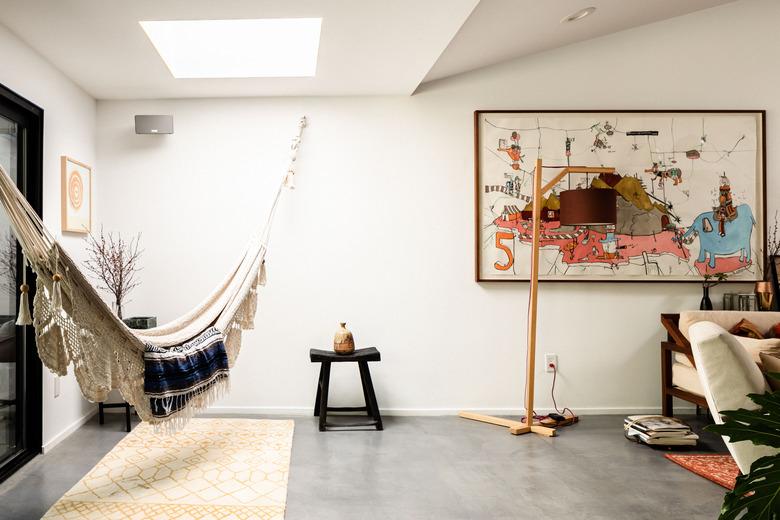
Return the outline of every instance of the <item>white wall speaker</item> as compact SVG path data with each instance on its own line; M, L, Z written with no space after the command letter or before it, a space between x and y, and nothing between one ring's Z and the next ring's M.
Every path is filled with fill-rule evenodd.
M173 115L135 115L135 134L173 134Z

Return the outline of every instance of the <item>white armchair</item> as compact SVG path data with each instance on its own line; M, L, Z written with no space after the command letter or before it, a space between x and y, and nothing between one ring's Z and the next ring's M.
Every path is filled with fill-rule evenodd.
M751 355L737 339L717 323L702 321L691 325L688 331L692 350L700 383L709 408L715 421L719 424L723 422L719 413L723 410L732 410L740 408L753 409L758 408L746 395L752 393L763 393L769 390L764 376ZM779 449L755 445L748 441L731 443L724 437L730 452L743 474L747 473L752 463L760 457L779 453Z
M673 398L679 398L700 406L706 406L706 402L694 361L690 343L689 327L698 322L713 322L728 330L742 319L747 319L754 324L762 331L767 331L774 325L780 322L780 312L719 311L685 311L678 314L661 314L661 322L669 334L661 344L661 382L663 415L673 416ZM759 353L762 352L780 355L780 339L766 339L760 340L742 337L736 338L753 358L755 362L759 362Z

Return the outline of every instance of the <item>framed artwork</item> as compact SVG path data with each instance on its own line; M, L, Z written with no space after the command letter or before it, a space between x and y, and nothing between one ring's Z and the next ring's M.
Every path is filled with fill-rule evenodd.
M574 174L563 178L542 201L539 278L548 281L701 281L704 275L728 274L728 281L762 281L766 239L765 196L765 111L475 111L475 235L476 281L528 281L530 274L532 200L534 167L537 157L542 157L544 165L559 167L543 170L544 184L565 166L615 167L614 174ZM560 191L579 188L613 189L617 192L617 224L609 226L560 226Z
M92 169L88 165L62 155L61 160L62 231L85 234L91 232L91 222L92 210L91 191Z

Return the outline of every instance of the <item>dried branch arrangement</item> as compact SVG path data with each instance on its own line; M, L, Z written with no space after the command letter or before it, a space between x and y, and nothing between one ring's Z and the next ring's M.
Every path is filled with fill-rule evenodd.
M0 287L14 294L18 290L16 281L17 271L17 242L12 233L7 232L0 241Z
M728 277L728 273L719 272L719 273L713 275L711 274L705 274L703 277L704 280L702 284L703 288L710 288L716 286L721 283L727 281Z
M780 255L780 231L778 228L778 212L776 211L775 213L773 226L769 228L767 235L767 255L770 257Z
M99 289L107 291L113 296L117 315L121 320L123 304L127 303L126 299L129 293L140 284L136 277L140 270L139 261L142 252L139 248L140 234L134 236L128 241L122 238L120 233L104 233L102 226L98 237L90 234L87 240L87 250L89 258L85 263L85 267L97 280Z

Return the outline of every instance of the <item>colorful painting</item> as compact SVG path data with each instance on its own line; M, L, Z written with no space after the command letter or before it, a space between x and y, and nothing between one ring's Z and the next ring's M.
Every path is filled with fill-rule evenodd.
M88 165L62 155L61 160L62 221L62 230L67 232L82 233L89 233L91 229L91 180L92 170Z
M615 167L615 174L574 174L562 179L541 201L540 280L654 281L701 281L705 275L728 274L728 280L754 281L763 279L765 231L764 113L743 111L715 112L565 112L479 111L475 112L477 281L528 281L530 269L532 199L534 168L537 157L544 159L543 185L566 166ZM617 224L609 226L562 226L559 221L560 207L559 195L563 190L590 187L617 191Z

